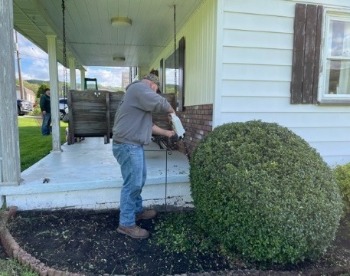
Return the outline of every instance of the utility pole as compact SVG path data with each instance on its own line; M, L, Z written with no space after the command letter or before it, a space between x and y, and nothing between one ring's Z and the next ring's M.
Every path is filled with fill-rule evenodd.
M18 73L19 81L20 93L20 97L21 99L25 99L24 94L23 83L21 75L20 57L19 53L18 46L17 31L15 31L15 35L16 51L17 61Z

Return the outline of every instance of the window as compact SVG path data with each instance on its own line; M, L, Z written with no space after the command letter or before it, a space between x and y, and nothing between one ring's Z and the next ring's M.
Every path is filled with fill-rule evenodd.
M177 111L184 111L184 96L185 92L184 81L185 54L185 40L183 36L179 42L178 48L165 60L164 67L164 75L163 73L164 81L164 85L165 93L175 93L177 101Z
M324 8L320 5L304 4L296 4L295 12L294 27L293 57L291 87L291 103L294 104L335 104L339 103L344 104L350 104L350 11L338 10L328 8Z
M350 103L350 12L348 13L325 9L325 16L324 38L323 59L323 70L321 76L321 87L319 95L319 101L322 103Z
M175 51L177 52L173 52L165 61L164 69L165 77L165 93L176 93L178 92L179 78L178 61L178 50Z

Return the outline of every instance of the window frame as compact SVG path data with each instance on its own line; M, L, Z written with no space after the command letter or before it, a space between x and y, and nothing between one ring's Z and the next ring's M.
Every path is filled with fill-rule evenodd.
M330 74L328 72L327 68L327 64L329 60L341 60L339 61L348 60L350 63L350 55L347 59L343 57L335 58L328 54L330 47L331 47L329 38L330 34L330 25L332 20L335 20L345 22L350 22L350 10L342 10L334 8L324 7L323 20L322 38L321 53L321 57L320 61L321 65L320 76L319 80L318 101L321 104L350 104L350 94L329 94L328 91Z

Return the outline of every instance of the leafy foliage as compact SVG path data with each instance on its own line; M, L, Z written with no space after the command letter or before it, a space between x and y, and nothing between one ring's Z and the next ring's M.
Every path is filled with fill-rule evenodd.
M207 251L213 249L213 245L210 240L206 238L203 231L198 231L198 228L195 223L195 212L184 212L182 213L176 213L170 214L167 218L162 220L157 224L155 228L156 232L155 240L157 245L163 245L164 251L172 253L189 253L192 255L198 253L203 253Z
M347 164L338 166L334 169L334 173L338 184L340 188L344 205L344 210L346 214L350 214L350 163Z
M36 93L37 98L38 98L42 97L40 96L44 94L46 88L48 88L50 87L46 84L41 84Z
M308 259L313 260L318 258L334 239L342 211L341 199L338 188L331 170L316 151L301 138L287 129L276 124L253 121L243 123L233 123L219 126L200 143L193 153L190 164L190 175L191 189L200 227L207 232L208 236L219 242L227 252L238 252L248 260L264 263L286 264L295 263Z
M33 108L32 112L30 112L30 115L33 116L42 116L40 105L40 101L37 97L36 102Z
M31 271L30 268L21 265L15 260L0 260L0 276L20 275L23 276L37 276L38 274L34 272Z
M187 266L192 271L196 271L200 272L219 269L225 267L229 267L230 265L229 259L222 255L220 246L218 244L214 244L211 239L206 236L205 232L200 229L196 224L196 214L194 210L189 210L180 212L168 213L165 217L161 216L155 227L155 232L152 240L148 241L152 244L153 242L163 253L164 258L167 259L172 260L170 266ZM181 263L175 261L180 255L181 259L186 261Z

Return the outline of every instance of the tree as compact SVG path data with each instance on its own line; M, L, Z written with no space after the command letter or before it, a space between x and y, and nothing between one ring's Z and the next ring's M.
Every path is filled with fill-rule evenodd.
M45 84L41 84L39 88L38 89L36 94L37 98L40 98L41 95L44 94L45 89L49 87Z

